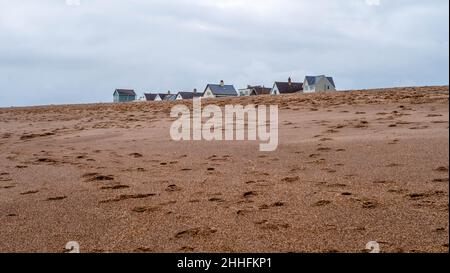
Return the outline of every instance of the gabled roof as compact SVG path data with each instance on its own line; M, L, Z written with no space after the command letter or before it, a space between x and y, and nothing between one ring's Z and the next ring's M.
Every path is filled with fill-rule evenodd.
M256 95L259 95L270 94L271 90L271 88L267 88L262 86L250 86L247 88L252 89L255 91Z
M334 87L336 88L336 86L334 82L334 79L331 77L327 77L327 78L329 81L333 86Z
M290 82L292 83L286 82L275 82L275 84L277 87L280 94L294 93L303 91L303 83L299 82Z
M238 94L234 86L232 85L228 85L212 84L208 84L205 89L205 92L208 88L209 87L210 88L212 93L217 96L238 96Z
M116 93L116 91L119 95L132 96L136 96L136 92L135 94L134 90L130 89L116 89L114 93Z
M148 101L154 101L157 96L157 94L149 93L144 93L145 99Z
M166 96L170 95L166 93L160 93L156 95L160 95L158 96L162 99L160 100L164 100Z
M177 96L177 94L166 94L163 100L168 101L175 101Z
M307 76L306 75L305 80L308 84L309 85L315 85L320 79L325 77L324 75L321 75L317 76ZM333 86L336 87L334 81L332 77L326 77Z
M199 92L196 93L192 92L179 92L178 95L179 95L183 98L181 99L192 99L196 97L202 97L203 95L203 93Z

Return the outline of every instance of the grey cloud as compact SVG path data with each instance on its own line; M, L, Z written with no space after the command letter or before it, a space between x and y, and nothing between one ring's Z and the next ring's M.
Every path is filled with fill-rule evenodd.
M422 1L416 0L381 0L381 6L368 6L364 0L259 0L189 0L153 1L81 0L81 7L66 6L64 0L20 1L0 0L0 100L0 106L110 101L113 88L123 87L134 88L139 92L201 89L209 82L216 82L222 79L239 87L249 84L272 85L274 80L285 80L289 75L300 82L305 74L329 74L335 76L339 89L345 89L413 85L448 84L449 64L449 20L447 0Z

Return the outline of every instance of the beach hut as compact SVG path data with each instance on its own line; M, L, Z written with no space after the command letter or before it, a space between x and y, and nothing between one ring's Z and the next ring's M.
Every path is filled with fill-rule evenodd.
M133 89L116 89L113 94L113 99L115 103L126 102L135 101L137 96Z

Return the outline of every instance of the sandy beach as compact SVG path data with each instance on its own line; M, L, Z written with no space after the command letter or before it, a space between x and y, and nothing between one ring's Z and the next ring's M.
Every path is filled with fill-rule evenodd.
M449 91L448 86L439 86L313 94L250 97L206 100L205 104L279 105L279 146L275 152L260 152L258 141L194 141L174 142L168 133L173 120L169 114L172 106L181 103L191 106L192 102L152 102L6 108L0 110L0 252L64 252L67 241L78 241L81 252L364 252L368 241L378 241L382 252L448 252L449 230Z

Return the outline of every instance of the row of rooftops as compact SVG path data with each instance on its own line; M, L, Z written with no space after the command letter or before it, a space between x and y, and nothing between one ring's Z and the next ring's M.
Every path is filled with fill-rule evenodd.
M166 93L144 93L143 99L150 101L161 100L170 101L174 101L178 99L192 99L196 97L202 97L208 90L216 97L236 96L242 95L241 90L247 90L251 93L247 95L262 95L271 94L272 88L267 88L263 86L249 86L245 89L240 89L238 93L233 85L225 85L223 80L218 84L208 84L205 89L206 92L198 92L195 88L193 92L180 92L173 94L169 91ZM316 84L320 79L325 77L332 85L335 89L335 84L332 77L327 77L323 75L317 76L306 76L304 82L293 82L290 76L287 82L274 82L274 89L276 86L280 94L302 92L304 85L312 86ZM129 89L117 89L114 91L123 96L136 96L135 90Z

